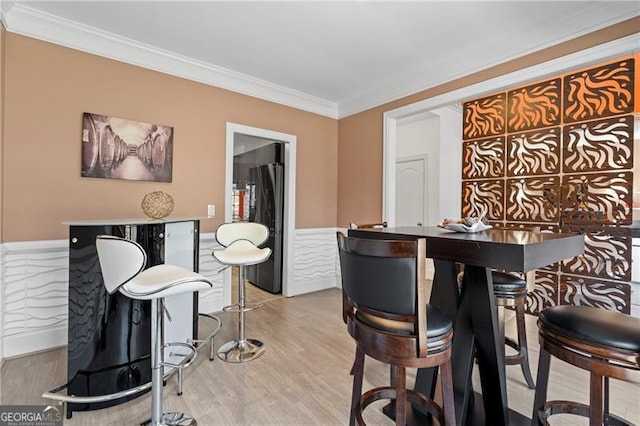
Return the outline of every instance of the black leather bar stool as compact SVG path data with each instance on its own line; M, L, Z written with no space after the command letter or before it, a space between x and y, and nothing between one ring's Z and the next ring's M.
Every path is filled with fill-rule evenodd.
M520 365L526 382L530 389L535 389L535 383L532 377L529 363L525 316L525 306L527 291L526 280L512 274L492 270L493 289L498 312L499 339L505 343L501 347L505 365ZM517 337L517 341L509 337L505 336L505 307L513 307L516 315ZM513 355L506 355L505 350L505 345L514 349L517 353Z
M541 312L538 319L540 350L536 390L532 418L532 425L547 424L548 417L555 414L567 413L588 417L590 426L611 425L629 425L633 424L609 412L609 378L640 383L640 319L616 312L584 306L555 306ZM590 373L590 405L567 401L546 401L551 355Z
M498 323L499 341L504 342L501 346L502 354L505 365L520 365L526 382L530 389L535 389L535 384L530 369L526 331L525 314L525 306L527 291L527 287L525 279L513 274L493 270L492 275L493 287L498 317ZM505 307L512 307L516 313L517 341L509 337L505 336ZM515 349L517 353L513 355L506 355L505 345ZM464 274L460 273L458 276L458 281L460 285Z
M358 224L351 222L349 226L349 229L360 229L381 228L386 228L387 226L387 221L382 221L384 222L366 223Z
M455 425L455 414L451 364L452 321L437 308L427 305L426 286L426 240L403 241L373 240L347 237L341 233L337 233L342 278L343 300L343 318L350 334L356 342L356 354L352 372L354 376L350 417L350 425L365 425L361 412L370 404L381 399L395 399L395 425L406 425L406 402L410 402L414 407L432 415L440 425ZM440 366L443 401L442 408L422 393L406 389L406 368L426 368ZM365 354L391 366L390 386L371 389L362 394Z

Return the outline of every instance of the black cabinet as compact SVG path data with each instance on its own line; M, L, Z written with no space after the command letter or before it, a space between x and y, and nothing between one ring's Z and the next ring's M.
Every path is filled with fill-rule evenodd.
M67 418L71 417L73 411L99 409L118 404L140 396L144 391L129 396L110 399L109 395L148 383L151 379L150 356L150 302L130 299L117 292L109 296L104 287L95 245L96 236L102 234L119 236L137 241L146 250L148 258L147 267L165 263L172 263L198 271L199 222L195 220L178 222L158 222L111 224L70 224L69 251L68 364L68 394L78 396L105 396L105 400L100 402L67 404ZM188 319L181 324L172 324L171 337L184 340L197 334L197 292L173 303L179 303L178 315ZM180 253L167 261L167 252ZM170 310L171 301L166 300Z

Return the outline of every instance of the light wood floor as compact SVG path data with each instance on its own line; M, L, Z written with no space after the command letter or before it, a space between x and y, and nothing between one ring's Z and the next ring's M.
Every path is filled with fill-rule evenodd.
M211 363L203 351L191 369L185 370L185 388L183 397L175 396L176 384L173 378L165 388L165 409L169 411L185 411L195 416L201 425L342 425L348 424L351 377L349 373L354 353L354 345L341 319L341 295L339 290L333 289L291 298L274 297L266 293L264 307L247 313L247 336L265 341L268 349L263 357L245 364L227 364L217 359ZM0 404L48 404L39 396L43 392L65 382L66 373L66 350L62 348L5 361L1 370ZM89 412L75 412L72 419L64 423L70 425L135 425L147 419L150 407L149 394L115 407ZM553 398L587 401L588 377L584 372L555 360L552 364L552 375L549 392ZM631 421L640 424L640 385L612 381L611 410ZM519 367L510 365L507 369L509 404L514 409L530 417L533 392L525 387ZM374 360L366 359L364 388L387 384L388 368ZM236 331L235 313L221 314L225 326L216 341L216 348L234 336ZM381 400L365 412L365 419L372 425L392 424L377 409L384 404ZM538 357L535 318L529 317L528 332L531 344L530 353L535 370ZM560 416L552 424L587 425L587 421L577 417ZM507 332L513 332L513 321L509 321ZM479 389L476 372L473 385ZM410 384L416 375L412 372L409 378Z

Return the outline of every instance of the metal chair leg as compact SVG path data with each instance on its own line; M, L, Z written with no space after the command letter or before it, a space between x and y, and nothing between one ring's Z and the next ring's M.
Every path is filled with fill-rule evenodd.
M245 298L245 265L239 265L239 279L238 288L239 294L237 311L239 315L238 328L238 340L228 342L219 348L218 353L218 357L227 362L238 363L248 362L259 357L264 354L266 348L263 342L253 339L247 339L245 336L245 312L254 309L254 307L248 307Z
M160 426L197 426L196 420L186 414L177 412L163 413L163 346L162 342L163 330L164 299L160 298L151 301L152 310L151 317L151 357L152 377L151 400L151 419L141 425ZM179 376L181 373L179 369Z

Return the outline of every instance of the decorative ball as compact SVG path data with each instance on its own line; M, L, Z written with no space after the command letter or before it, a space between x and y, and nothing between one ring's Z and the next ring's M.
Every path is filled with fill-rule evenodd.
M154 219L160 219L169 216L174 208L174 200L170 195L162 191L154 191L145 195L142 201L141 206L144 213L148 216Z

